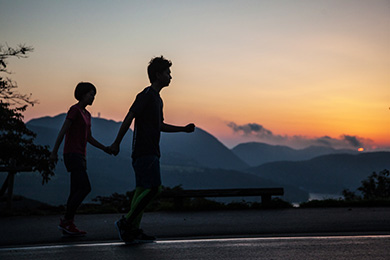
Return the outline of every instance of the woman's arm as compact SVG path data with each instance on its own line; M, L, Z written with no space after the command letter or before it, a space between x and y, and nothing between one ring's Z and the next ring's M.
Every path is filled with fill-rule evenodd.
M100 149L109 154L112 154L111 151L108 146L105 146L99 142L93 137L91 131L88 136L88 142L92 145Z
M58 135L53 149L50 158L53 160L58 160L58 150L61 144L66 133L69 129L72 123L72 121L68 119L65 119L64 123Z

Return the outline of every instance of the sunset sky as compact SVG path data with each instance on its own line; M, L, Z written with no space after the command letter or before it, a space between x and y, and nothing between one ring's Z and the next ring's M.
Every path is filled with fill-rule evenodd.
M171 85L161 92L164 103L164 115L167 123L182 125L192 122L212 134L230 148L242 142L255 141L301 148L311 145L331 145L338 148L390 149L390 1L368 0L247 1L184 1L110 1L0 0L0 44L15 47L21 43L34 48L28 59L10 59L8 69L15 73L9 76L17 82L21 93L32 93L39 103L25 112L25 120L64 113L76 102L72 92L79 81L93 82L98 91L94 104L88 108L93 116L122 121L137 93L149 84L146 69L150 58L163 55L173 62Z

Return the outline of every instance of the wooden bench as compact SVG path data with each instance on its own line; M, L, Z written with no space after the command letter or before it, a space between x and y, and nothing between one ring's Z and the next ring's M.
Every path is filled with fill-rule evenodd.
M262 205L265 206L269 205L272 196L280 196L284 194L284 188L248 188L246 189L213 189L191 190L167 190L162 192L161 195L162 198L174 198L177 205L182 205L182 198L208 197L239 197L256 196L260 196Z

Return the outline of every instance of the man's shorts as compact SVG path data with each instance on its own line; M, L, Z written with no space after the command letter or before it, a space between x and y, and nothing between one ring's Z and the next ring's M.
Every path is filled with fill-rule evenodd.
M160 164L158 156L141 156L143 157L134 158L132 164L135 172L136 182L136 187L150 188L159 187L161 183Z

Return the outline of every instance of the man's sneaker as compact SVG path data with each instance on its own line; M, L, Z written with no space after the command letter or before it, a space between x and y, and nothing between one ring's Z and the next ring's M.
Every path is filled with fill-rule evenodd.
M135 230L131 228L131 227L124 216L122 216L122 218L114 223L118 231L119 236L120 240L125 242L126 243L131 243L135 242L135 234L136 236Z
M156 237L149 235L145 234L142 229L137 229L136 231L134 240L140 243L144 243L153 242L156 240Z
M58 226L58 230L59 228L62 232L64 236L82 236L86 235L87 232L79 230L75 225L73 220L68 220L60 219L60 223Z

